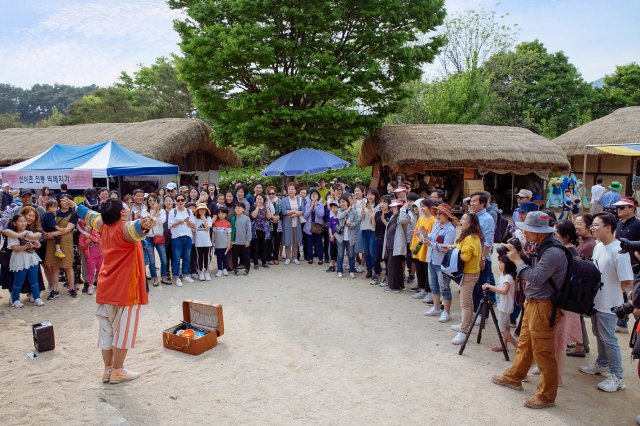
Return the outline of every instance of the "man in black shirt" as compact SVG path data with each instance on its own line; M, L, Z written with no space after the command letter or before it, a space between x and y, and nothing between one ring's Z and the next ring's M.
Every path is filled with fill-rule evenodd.
M374 275L370 284L373 285L380 283L380 276L382 272L382 268L381 266L384 240L387 223L393 214L389 207L391 200L391 196L386 195L381 198L379 206L379 210L375 212L374 218L375 230L375 245L374 268ZM385 286L387 282L386 274L385 278L381 286ZM385 272L386 270L386 262L385 264Z
M618 216L620 220L616 229L615 238L617 239L624 238L630 241L640 241L640 221L635 216L637 205L637 200L630 198L623 198L618 202L611 205L616 208ZM616 332L629 333L628 326L629 315L626 315L624 319L618 319L617 323ZM639 273L640 265L636 257L631 255L630 257L634 276ZM623 290L625 304L628 300L627 295Z

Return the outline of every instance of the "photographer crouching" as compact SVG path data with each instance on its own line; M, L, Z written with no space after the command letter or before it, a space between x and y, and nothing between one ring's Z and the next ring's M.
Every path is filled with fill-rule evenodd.
M552 297L554 292L548 282L551 278L559 289L564 282L568 266L568 260L554 235L555 229L549 226L549 216L546 212L536 211L528 214L524 222L517 222L516 226L524 232L527 242L537 244L529 259L531 267L522 259L522 255L510 243L504 246L509 250L506 256L517 265L517 277L526 280L525 294L526 298L525 310L519 342L514 363L500 376L495 375L491 377L493 383L516 390L522 390L522 384L534 360L541 373L541 381L534 396L524 401L525 406L532 408L545 408L555 406L558 386L558 370L554 346L554 330L561 317L559 313L551 323L553 311Z

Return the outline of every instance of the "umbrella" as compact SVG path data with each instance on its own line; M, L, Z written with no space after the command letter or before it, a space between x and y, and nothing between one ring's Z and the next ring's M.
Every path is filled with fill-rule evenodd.
M332 154L319 150L302 148L279 158L261 172L261 176L276 176L283 175L290 176L301 175L305 173L314 174L325 172L329 169L338 169L348 167L349 163Z

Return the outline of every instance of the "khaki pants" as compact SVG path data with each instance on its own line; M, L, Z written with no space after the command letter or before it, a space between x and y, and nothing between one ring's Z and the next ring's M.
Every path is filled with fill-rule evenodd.
M465 273L460 288L460 304L462 313L462 317L460 331L466 333L471 325L473 317L473 301L472 296L476 283L479 278L480 273Z
M536 396L544 402L554 402L557 396L558 382L558 370L554 346L554 330L561 318L561 312L558 308L553 328L549 326L553 305L550 300L537 300L527 299L520 337L515 358L514 364L503 373L504 378L511 384L515 386L520 386L522 381L526 376L531 365L534 360L541 373L541 382L538 386Z
M287 246L285 248L285 252L286 258L292 260L298 256L298 252L299 244L297 234L297 227L292 227L292 246ZM292 252L292 248L293 246L293 254Z

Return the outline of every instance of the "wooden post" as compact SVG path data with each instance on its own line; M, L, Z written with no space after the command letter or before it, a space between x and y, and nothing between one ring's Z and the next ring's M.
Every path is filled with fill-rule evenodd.
M583 166L583 175L582 179L583 183L580 196L581 205L582 205L581 209L581 213L584 213L584 202L583 204L584 195L586 195L586 184L587 186L586 179L587 157L587 151L588 149L586 145L585 148Z

